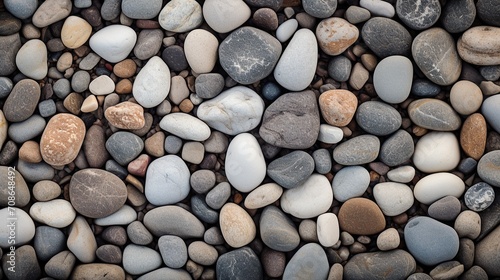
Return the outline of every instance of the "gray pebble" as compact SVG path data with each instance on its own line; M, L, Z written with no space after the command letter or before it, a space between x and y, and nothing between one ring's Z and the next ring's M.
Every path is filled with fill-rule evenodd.
M327 278L330 266L329 266L327 257L323 248L319 244L315 243L308 243L300 248L293 256L287 264L283 275L283 279L325 279ZM297 276L300 275L300 278Z
M257 8L265 7L270 8L276 11L282 6L283 2L283 0L244 0L249 6L254 7L259 7Z
M412 136L404 130L399 130L391 136L385 140L381 147L380 152L380 160L385 164L389 166L397 166L406 162L410 159L414 152L414 144Z
M91 70L95 67L96 67L99 62L101 58L101 57L96 54L92 52L91 52L82 59L78 65L78 67L82 70Z
M162 257L163 261L168 267L175 268L180 268L184 266L187 261L188 257L187 247L183 240L180 237L171 235L164 235L159 238L158 243L159 250Z
M385 279L389 280L406 279L416 268L416 263L412 255L405 251L398 249L385 252L375 252L356 254L344 265L344 273L343 275L345 280L366 279Z
M13 141L9 140L3 146L3 148L0 153L0 164L4 166L10 164L13 160L17 158L18 153L18 149L16 145Z
M141 138L136 135L129 132L119 131L110 136L106 142L106 148L110 154L119 164L124 166L137 157L142 151L144 147L144 143Z
M449 262L445 262L438 265L429 272L430 276L434 279L455 279L463 273L464 269L464 265L457 261L447 261Z
M416 96L421 97L433 97L439 94L441 90L441 87L433 83L428 80L420 79L416 79L418 80L414 80L413 85L412 83L411 93Z
M263 270L260 262L258 257L253 250L248 247L244 247L229 252L221 255L217 261L216 266L216 272L218 280L227 279L235 279L258 280L263 279Z
M63 99L70 94L71 90L71 88L70 81L66 79L60 79L56 81L53 86L53 90L57 97L58 97L61 99Z
M33 246L34 246L38 259L44 262L47 261L55 255L62 251L66 248L66 237L62 231L56 228L48 226L40 226L36 228Z
M459 171L465 174L469 174L474 171L476 170L477 165L477 161L474 159L470 157L468 157L461 160L457 168Z
M20 37L18 33L12 35L6 36L0 36L0 65L3 65L0 68L0 76L7 76L13 73L17 69L16 62L16 55L21 47L21 42Z
M183 144L181 139L179 137L172 135L170 135L166 137L164 147L165 151L170 154L177 154L181 149Z
M110 226L105 228L101 235L102 238L109 243L119 246L120 246L124 245L127 241L127 235L126 231L123 227L119 226Z
M430 27L436 23L439 18L441 14L441 6L439 0L422 0L418 2L410 0L397 0L396 5L396 12L399 18L409 27L415 30L421 30L426 29Z
M128 0L122 0L121 8L123 13L128 17L132 19L152 19L158 15L162 7L162 0L150 0L146 1Z
M478 212L482 211L488 208L492 204L495 199L495 192L493 188L488 184L484 182L480 182L475 184L468 189L467 190L464 195L464 200L467 207L472 210Z
M40 135L41 135L45 127L46 123L45 119L40 116L35 114L26 120L18 123L14 123L9 126L8 131L9 136L14 142L19 143L24 143L24 142Z
M214 224L218 223L219 219L219 215L217 211L215 211L209 207L205 201L205 200L204 196L200 195L196 195L191 198L191 209L192 213L202 221L207 223L210 224Z
M6 261L6 255L2 261L3 265L4 273L7 279L17 280L32 279L39 279L42 272L36 255L35 250L31 245L25 245L15 249L15 271L8 270L9 265Z
M219 227L218 226L214 226L205 231L203 239L207 244L214 245L223 245L225 242Z
M488 275L484 269L477 265L473 266L471 268L461 275L459 279L462 280L487 280L489 279Z
M345 13L345 17L350 23L355 24L360 23L366 21L370 19L371 15L370 11L364 8L352 5L347 9Z
M483 78L489 81L495 81L499 79L500 79L500 65L494 65L490 66L486 66L480 67L480 73ZM0 88L1 90L1 85Z
M55 53L63 51L66 47L65 46L60 38L53 38L48 41L46 45L49 52Z
M101 246L96 250L96 255L98 259L106 263L117 264L121 264L122 260L122 252L120 248L118 246L110 244L106 244Z
M360 135L343 142L336 147L333 152L333 157L334 161L340 164L345 165L359 165L368 163L374 161L378 156L380 148L380 140L376 136L370 135Z
M12 14L16 17L20 19L26 19L30 17L34 14L37 9L38 5L38 1L36 0L4 0L4 4L6 9Z
M290 189L300 185L302 183L311 175L314 170L314 159L307 153L303 151L294 151L269 163L267 170L267 175L272 178L275 182L286 189Z
M477 11L477 13L479 17L485 24L500 27L500 6L496 0L478 0L476 5Z
M500 150L495 150L497 151L492 151L484 155L479 161L477 169L479 177L484 181L489 184L496 187L500 187Z
M337 0L324 1L308 0L303 0L302 5L305 11L310 15L317 18L327 18L332 16L335 11L337 7Z
M433 218L437 220L444 221L452 221L457 217L461 210L461 206L460 202L457 197L451 196L446 196L431 204L428 209L428 215Z
M15 84L15 85L5 101L3 108L3 112L6 119L10 122L21 122L27 120L31 116L32 116L36 108L41 95L41 91L39 86L37 82L31 79L23 79Z
M194 191L198 193L205 193L212 189L215 185L216 181L216 177L214 172L210 170L206 170L202 169L203 170L198 170L193 173L192 174L190 178L190 184Z
M209 73L205 74L201 74L196 78L195 83L195 88L197 96L201 98L208 99L216 97L223 90L224 86L224 79L222 75L218 73Z
M330 156L330 152L326 149L318 149L313 152L312 156L314 160L314 164L316 172L320 174L325 174L331 171L332 165L332 157Z
M52 257L45 265L44 269L47 275L56 279L68 279L71 273L76 262L76 258L69 250L65 250Z
M460 242L459 252L458 253L456 257L457 260L461 263L462 263L465 269L469 269L474 264L475 246L474 241L468 238L461 238L459 242Z
M328 73L330 77L339 82L344 82L348 81L350 76L352 65L351 61L346 57L341 55L340 56L336 56L331 59L328 65Z
M110 159L111 160L107 160L105 164L105 170L110 172L117 176L121 179L124 180L128 174L128 173L127 169L114 160Z
M179 72L183 70L187 69L188 65L185 55L184 50L181 46L175 45L167 47L163 50L162 54L162 58L166 63L170 70L175 72Z
M443 9L441 20L443 26L448 32L452 33L456 33L463 32L469 28L472 24L476 16L476 8L473 0L457 0L453 1L447 1Z
M153 236L152 235L147 229L142 222L138 221L134 221L127 226L127 235L132 243L139 245L146 245L150 244L153 240Z
M260 217L259 225L260 231L260 236L263 242L271 249L283 252L288 252L294 250L299 245L300 237L296 227L289 217L284 214L278 207L270 205L264 208Z
M434 279L427 274L423 273L414 273L407 277L406 280L432 280Z
M425 98L416 100L410 103L407 109L410 119L417 125L424 128L439 131L453 131L459 129L461 124L461 120L460 117L452 107L447 103L437 99Z
M221 182L216 186L208 192L205 198L205 203L213 209L219 210L226 202L229 198L231 194L231 187L229 183L225 182Z
M392 19L380 17L373 17L364 24L362 29L361 36L366 44L375 54L381 58L393 55L400 55L407 56L410 52L412 41L412 37L405 27Z
M88 89L88 87L90 83L90 74L85 71L82 70L75 72L73 76L71 82L71 87L75 92L80 93Z
M56 105L53 99L46 99L48 100L41 101L38 105L38 109L41 117L48 117L52 116L56 114Z
M112 20L116 18L120 15L121 9L121 0L104 0L104 1L101 7L101 13L102 19L108 21Z
M0 98L4 98L8 96L11 91L13 87L13 83L12 80L7 77L0 77Z
M75 0L74 3L75 7L78 8L82 9L83 8L87 8L91 6L92 4L92 0Z
M133 50L134 55L141 60L146 60L150 58L156 54L160 49L162 43L163 37L163 31L159 29L144 29L139 33L136 44Z
M281 94L281 89L276 83L272 82L268 82L267 84L266 82L262 88L262 94L265 99L272 101L276 100Z
M401 116L398 111L391 106L385 103L377 101L368 101L361 104L358 108L356 112L356 120L360 127L367 132L374 135L381 136L385 136L390 134L394 132L401 126L402 120Z

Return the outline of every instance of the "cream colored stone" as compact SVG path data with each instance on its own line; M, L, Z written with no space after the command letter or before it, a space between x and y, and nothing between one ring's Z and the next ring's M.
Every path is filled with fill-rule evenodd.
M65 46L71 49L75 49L85 44L90 37L92 31L92 27L85 19L75 16L69 16L65 21L62 27L61 34L61 40Z

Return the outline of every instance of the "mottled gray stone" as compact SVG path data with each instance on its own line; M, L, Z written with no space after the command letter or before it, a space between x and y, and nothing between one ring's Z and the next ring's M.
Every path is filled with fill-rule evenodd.
M399 18L409 27L415 30L421 30L426 29L430 27L436 23L439 18L441 14L441 6L439 0L423 0L418 2L411 0L397 0L396 5L396 12Z
M259 8L266 7L270 8L276 11L282 6L283 2L283 0L243 0L250 6Z
M343 142L336 147L333 152L333 157L334 161L340 164L345 165L358 165L365 164L371 162L377 158L379 153L380 147L380 140L376 136L370 135L360 135Z
M475 256L475 263L484 269L490 277L500 277L500 266L498 265L500 262L500 226L498 226L476 245Z
M316 243L308 243L300 248L292 257L286 266L283 275L283 279L297 280L302 279L326 279L330 268L326 255L322 247Z
M481 111L487 122L487 123L491 125L493 129L497 132L500 132L500 111L498 110L498 106L500 106L500 94L498 94L487 98L487 99L483 101L483 105L482 106Z
M500 79L500 65L494 65L490 66L483 66L479 68L480 73L483 78L489 81L495 81L499 79ZM1 89L1 85L0 88Z
M318 149L313 152L312 156L314 160L314 164L316 172L320 174L325 174L331 171L332 165L332 157L330 156L330 152L326 149Z
M222 207L229 198L231 194L231 187L229 183L225 182L221 182L211 190L207 193L205 200L208 206L209 206L213 209L218 209L222 208Z
M416 263L412 255L405 251L397 249L392 251L382 252L376 252L356 254L344 265L344 273L343 275L345 280L371 279L376 280L390 280L405 279L416 270Z
M267 175L273 179L276 183L285 188L288 189L294 188L302 183L311 175L314 170L314 159L307 153L303 151L294 151L273 161L268 165L267 170Z
M15 85L5 101L3 109L4 114L6 119L10 122L21 122L26 120L32 116L36 108L41 95L40 87L37 82L31 79L24 79L15 84Z
M190 212L178 206L168 205L170 206L163 206L155 208L152 210L148 211L144 217L143 224L156 236L160 236L168 234L176 235L182 238L198 238L203 236L205 229L202 223Z
M441 100L428 98L415 100L408 105L408 113L411 120L417 125L424 128L439 131L453 131L459 129L461 124L461 120L458 114L454 111L450 105Z
M362 129L371 134L379 136L385 136L390 134L394 132L401 126L402 120L401 116L398 111L391 106L385 103L377 101L368 101L361 104L358 108L356 112L356 120L358 124Z
M0 36L0 65L3 65L0 68L0 76L7 76L13 73L17 69L16 62L16 56L18 52L21 47L21 42L20 37L18 33L7 36Z
M412 38L409 32L400 24L392 19L380 17L374 17L367 21L363 26L361 36L368 47L378 56L382 58L392 55L400 55L407 56L410 52L412 42Z
M233 279L234 280L259 280L263 279L263 272L261 264L258 257L253 250L248 247L242 247L244 248L237 249L221 255L218 259L216 265L216 274L217 280Z
M128 17L134 19L152 19L158 15L162 7L162 0L122 0L121 7L123 13Z
M119 246L109 244L105 244L97 248L96 253L97 258L102 261L106 263L119 264L121 264L122 258L122 252Z
M207 223L210 224L215 224L219 221L219 216L218 212L210 208L208 204L205 201L205 200L204 196L200 195L196 195L191 198L191 209L192 213L202 221Z
M201 74L196 78L195 83L195 87L196 93L198 97L207 99L215 97L220 93L221 93L223 89L225 84L224 79L222 75L218 73L208 73L204 74Z
M18 33L21 28L21 21L9 13L7 12L2 11L1 13L0 11L0 36L3 36L15 34L17 31Z
M134 159L140 154L144 147L144 143L141 138L134 134L129 132L119 131L110 136L106 142L106 148L110 154L118 163L122 165L126 165Z
M436 201L429 206L428 211L428 215L433 218L437 220L444 221L451 221L455 219L461 211L461 206L460 202L456 197L452 196L446 196Z
M465 174L469 174L474 171L476 170L477 164L478 162L474 159L470 157L468 157L461 160L457 168L459 171Z
M48 226L40 226L36 228L33 246L36 252L37 258L44 262L47 261L55 255L62 251L66 248L66 237L62 231L56 228Z
M448 32L453 33L457 33L462 32L468 29L472 24L476 16L476 8L473 0L456 0L454 1L447 1L443 9L442 14L441 21L444 27Z
M479 212L484 210L492 204L495 199L495 192L493 188L488 184L484 182L480 182L475 184L468 189L467 190L464 195L464 201L467 207L472 210Z
M441 89L441 87L427 80L423 79L418 79L413 82L413 83L411 91L412 94L419 97L433 97L440 93Z
M102 19L108 21L112 20L116 18L120 15L121 9L121 0L104 0L104 1L101 7L101 13Z
M53 99L47 99L38 103L38 109L41 117L49 117L55 115L57 111L56 109L56 105Z
M10 265L7 261L10 257L5 253L2 260L2 265L3 271L8 279L16 280L33 279L39 279L42 272L36 256L35 249L30 245L25 245L15 249L15 271L9 270Z
M399 130L388 138L385 141L382 145L380 151L380 160L385 164L389 166L397 166L406 162L410 159L414 152L414 144L412 136L408 132L404 130Z
M70 81L66 79L63 78L56 81L53 85L53 90L57 97L58 97L61 99L63 99L70 94L71 90L71 88Z
M461 275L459 279L462 280L488 280L489 278L487 274L484 270L484 269L479 266L475 265Z
M351 62L347 57L340 55L341 56L336 56L331 59L328 65L328 73L330 77L339 82L344 82L348 81L351 73L352 64Z
M491 25L500 27L500 6L496 0L478 0L476 6L478 15L481 20L488 25Z
M165 151L170 154L177 154L181 149L183 144L182 140L178 137L173 135L170 135L166 137L164 147Z
M50 180L54 177L55 171L51 166L43 162L37 163L30 163L20 160L19 159L17 166L18 171L22 174L26 181L31 182L36 182L44 180Z
M214 172L210 170L200 169L191 174L190 181L191 188L198 193L205 193L207 192L215 186L216 180L216 176Z
M280 209L275 206L269 205L262 212L259 223L260 232L260 236L263 242L270 248L277 251L286 252L292 251L299 245L300 237L296 227L290 219Z
M90 82L90 74L86 71L80 70L76 72L75 72L71 80L71 86L74 92L80 93L88 89Z
M0 98L4 98L8 96L12 89L14 85L11 79L7 77L0 77Z
M430 271L430 276L434 279L455 279L463 273L464 269L464 265L457 261L448 261L450 262L445 262L440 264Z
M133 52L136 57L141 60L146 60L156 55L160 49L164 35L162 30L158 29L145 29L140 32L138 36L137 41L134 47Z
M134 221L127 226L127 235L132 243L139 245L145 245L149 244L153 241L153 237L152 235L147 229L142 222L138 221Z
M496 187L500 187L500 151L491 151L483 156L479 161L477 169L478 174L483 180L491 185Z
M459 250L457 255L456 258L459 262L463 264L465 269L469 269L473 264L474 263L475 245L474 241L468 238L461 238L459 242Z
M101 57L96 54L92 52L93 53L90 53L83 58L78 65L81 70L91 70L95 67L96 67L99 62L101 58Z
M345 17L350 23L355 24L360 23L366 21L370 19L371 15L370 11L364 8L357 6L352 5L347 9L345 13Z
M316 18L327 18L333 15L337 7L337 0L322 1L312 0L303 0L302 5L305 11L310 15Z
M6 9L16 17L20 19L26 19L30 17L34 14L37 9L38 5L38 1L36 0L4 0L4 4Z
M71 273L76 262L76 258L69 250L65 250L52 257L45 265L44 270L47 275L56 279L68 279Z

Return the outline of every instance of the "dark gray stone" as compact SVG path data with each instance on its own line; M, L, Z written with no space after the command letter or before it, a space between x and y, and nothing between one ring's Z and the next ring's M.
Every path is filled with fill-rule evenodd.
M484 181L491 185L496 187L500 187L500 150L496 151L492 151L482 156L478 163L477 170L479 177Z
M18 153L18 149L16 145L13 141L9 140L4 144L0 153L0 165L4 166L8 165L17 157Z
M20 30L21 28L21 21L10 14L11 13L5 12L0 12L0 36L6 36L14 34Z
M267 84L266 82L262 88L262 94L264 98L270 101L273 101L277 99L281 94L281 89L276 83L272 82L268 82Z
M337 7L337 0L322 1L312 0L303 0L302 5L305 11L310 15L316 18L327 18L332 16L335 11Z
M368 163L374 161L378 157L380 148L380 140L376 136L370 135L360 135L343 142L336 147L333 152L333 157L334 161L340 164L345 165L359 165Z
M56 279L68 279L71 273L76 262L76 258L70 251L66 250L59 253L50 259L46 264L44 268L47 275Z
M406 162L411 159L414 152L414 144L412 136L408 132L404 130L399 130L391 136L385 140L381 147L380 152L380 160L385 164L389 166L397 166Z
M457 255L456 258L459 262L463 264L465 269L469 269L473 265L474 261L475 251L475 245L473 240L466 238L461 238L459 241L459 250Z
M452 33L456 33L463 32L469 28L472 24L476 16L476 8L473 0L456 0L454 1L447 1L443 9L442 14L441 21L443 26L448 32Z
M436 23L439 18L441 14L441 6L439 0L422 0L418 2L411 0L397 0L396 5L396 12L398 16L403 22L407 26L415 30L421 30L426 29L430 27Z
M37 9L38 5L38 1L36 0L5 0L4 3L6 9L16 17L20 19L26 19L30 17L34 14Z
M144 60L148 59L155 55L160 49L164 35L162 30L158 29L143 29L138 35L137 42L133 50L134 55L139 59Z
M121 4L122 0L104 0L104 1L101 7L101 13L102 19L108 21L112 20L116 18L120 15L121 9Z
M480 235L475 240L480 240L490 233L496 226L500 225L500 191L496 188L494 188L495 192L495 199L492 205L485 210L479 213L481 220L481 230Z
M263 270L260 262L258 257L253 250L248 247L242 247L244 248L237 249L221 255L218 259L216 265L216 274L217 280L224 280L228 279L237 280L258 280L263 279Z
M276 11L282 6L283 0L244 0L249 6L259 8L265 7L270 8Z
M407 109L408 110L408 114L413 123L421 127L432 130L441 131L453 131L459 129L461 124L461 120L460 117L452 107L447 103L438 99L428 98L416 100L410 103Z
M16 55L18 51L21 47L21 42L19 34L17 33L7 36L0 36L0 65L3 65L0 68L0 76L7 76L13 73L17 68L15 61L16 59Z
M71 90L71 88L70 81L66 79L63 78L56 81L53 85L53 90L57 97L58 97L61 99L63 99L70 94Z
M475 171L477 166L477 161L474 159L470 157L467 157L460 161L460 162L457 168L459 171L465 174L469 174Z
M278 19L278 17L275 11L270 8L261 8L254 12L252 17L252 21L255 27L268 31L273 31L277 29L279 24Z
M120 248L118 246L110 244L106 244L101 246L96 250L96 255L98 259L106 263L117 264L121 264L122 258L122 252Z
M216 97L220 93L221 93L223 89L225 84L224 79L222 75L218 73L209 73L205 74L201 74L196 78L195 83L195 88L197 96L201 98L208 99Z
M314 159L307 153L303 151L294 151L269 163L267 170L267 175L272 179L278 184L286 189L290 189L300 185L302 183L311 175L314 170Z
M418 79L413 82L412 86L411 91L412 94L418 97L433 97L439 94L441 90L441 87L427 80L422 79Z
M416 270L416 263L414 258L408 252L397 249L391 251L383 252L363 253L354 255L344 266L344 273L343 275L345 280L360 280L364 279L379 280L390 280L405 279Z
M475 184L468 189L464 195L464 201L467 207L472 210L478 212L482 211L488 208L492 204L495 199L495 192L493 188L488 184L484 182L480 182Z
M80 70L76 72L75 72L71 80L71 86L74 92L80 93L88 89L90 82L90 74L86 71Z
M51 227L47 226L40 226L36 228L34 240L34 247L37 256L41 261L46 262L55 255L64 250L66 246L66 237L62 231L56 228Z
M483 78L489 81L495 81L499 79L500 79L500 65L494 65L490 66L484 66L479 68L480 73ZM0 88L1 89L1 85Z
M399 55L408 56L411 50L412 38L409 32L400 24L392 19L380 17L374 17L367 21L363 26L361 36L365 43L375 54L381 58L393 55Z
M491 25L500 27L500 6L496 0L478 0L476 6L477 9L477 13L480 19L487 25Z
M328 67L328 75L335 80L339 82L344 82L348 81L350 76L352 65L351 61L346 57L341 55L340 56L336 56L332 58L329 62Z
M321 174L325 174L331 171L332 167L332 158L329 151L326 149L318 149L313 152L312 156L314 160L315 169L317 173Z
M283 275L283 279L295 280L304 279L326 279L330 268L325 252L319 244L315 243L308 243L300 248L292 257L286 266Z
M126 231L123 227L119 226L110 226L105 228L101 235L102 239L110 243L115 245L120 246L124 245L127 241L127 235Z
M311 147L316 142L319 132L320 121L319 110L316 96L311 90L306 91L288 93L281 96L268 106L264 113L262 123L259 132L262 139L270 144L278 147L294 149L305 149Z
M475 257L475 264L483 268L490 277L500 277L500 266L498 265L500 262L500 228L498 225L494 230L489 233L483 240L476 244Z
M37 82L31 79L24 79L16 83L11 92L8 96L3 107L3 111L6 119L11 122L20 122L25 120L32 116L38 104L41 94L40 87Z
M242 27L232 32L220 45L218 50L220 63L222 67L229 75L232 79L241 84L249 85L260 80L270 75L281 54L282 50L281 44L277 39L266 32L252 27Z
M182 47L177 45L173 45L168 47L163 50L162 54L162 58L165 62L171 71L179 72L188 68L188 63L185 56L184 51Z
M190 182L191 188L198 193L205 193L207 192L215 186L216 182L216 176L214 172L210 170L206 170L203 169L195 171L190 178Z
M126 165L137 157L141 153L144 148L144 143L141 138L134 134L129 132L119 131L110 136L106 142L106 148L110 154L113 158L117 162L121 165L125 166Z
M7 77L0 77L0 98L3 98L7 97L12 90L13 86L14 86L12 80Z
M224 205L231 195L231 187L229 183L225 182L221 182L211 190L208 192L205 198L205 203L213 209L220 209Z
M191 198L191 209L192 213L202 221L207 223L210 224L215 224L219 221L219 216L218 212L210 208L208 204L205 201L205 197L201 195L196 195Z
M468 270L463 273L460 277L459 280L488 280L489 278L485 270L479 266L475 265Z
M127 235L132 243L139 245L146 245L150 244L153 240L153 236L152 235L147 229L142 222L138 221L134 221L127 226Z
M260 226L260 236L263 242L271 249L282 252L288 252L294 250L299 245L300 237L296 227L292 221L278 208L275 206L271 205L264 208L260 217L259 228Z
M356 120L358 124L362 129L371 134L379 136L385 136L390 134L396 131L400 127L402 122L402 118L398 111L391 106L385 103L377 101L368 101L361 104L358 108L356 112Z
M428 211L428 215L433 218L437 220L444 221L452 221L457 217L461 210L461 204L457 197L451 196L446 196L436 201L429 206Z
M434 279L427 274L423 273L415 273L411 275L405 280L432 280Z
M3 272L8 279L18 280L33 279L39 279L42 272L36 256L35 249L29 245L25 245L20 247L15 250L15 271L8 270L10 264L6 261L9 260L9 256L5 253L2 259L2 264Z

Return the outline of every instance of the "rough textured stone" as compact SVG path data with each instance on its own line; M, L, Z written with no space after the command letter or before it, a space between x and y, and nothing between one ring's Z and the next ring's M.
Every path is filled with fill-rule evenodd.
M429 28L437 22L441 14L441 6L439 0L425 0L420 2L416 2L409 0L398 0L396 3L396 11L398 16L406 25L415 30L421 30Z
M352 257L344 266L344 279L348 280L363 279L378 279L376 280L390 279L394 280L399 279L405 279L416 270L416 263L412 255L405 251L401 250L394 250L387 252L379 252L358 254Z
M500 64L500 43L495 40L500 34L500 27L482 26L478 26L468 29L459 39L457 45L458 53L463 60L469 63L477 65L495 65Z
M96 263L90 264L81 264L76 266L72 274L72 279L107 279L105 278L114 279L125 279L125 272L122 267L118 266L119 265Z
M110 123L112 125L120 129L138 129L142 128L145 124L144 113L143 107L137 104L127 101L126 101L110 107L105 110L104 114L106 118Z
M319 105L321 110L321 114L327 123L334 126L345 126L350 123L356 111L358 103L356 96L351 92L347 90L329 90L321 94L319 98Z
M321 21L318 25L316 29L316 36L318 40L318 44L321 49L327 54L333 56L339 55L342 53L353 44L355 43L359 36L359 32L358 28L342 18L333 17ZM321 3L321 1L315 1L313 2ZM335 1L329 1L332 2L337 2Z
M390 134L396 131L401 126L402 120L401 116L398 111L391 106L385 103L377 101L368 101L361 104L358 108L356 114L356 120L358 124L362 129L371 134L379 136L385 136Z
M376 136L365 134L367 135L361 135L350 139L336 146L333 152L333 157L336 162L343 165L356 165L365 164L374 161L378 157L380 148L380 140Z
M231 247L238 248L242 247L248 244L255 238L256 232L256 227L253 221L248 213L242 208L236 204L232 203L226 203L222 208L220 212L219 222L222 234L225 240Z
M216 274L217 280L230 279L237 279L258 280L263 279L263 272L261 264L258 257L253 250L248 247L244 247L239 249L231 251L221 255L218 259L216 265Z
M392 55L400 55L407 56L410 52L412 42L412 38L409 32L400 24L392 19L380 17L374 17L367 21L363 26L361 36L368 47L378 56L382 58Z
M496 26L500 27L500 8L494 0L478 0L476 6L478 15L481 20L490 25Z
M440 131L453 131L460 128L461 120L458 114L445 102L437 99L425 98L412 101L408 107L408 113L411 120L417 125L424 128Z
M267 170L267 174L277 183L281 186L287 189L293 188L301 184L311 175L314 170L314 161L312 157L305 152L301 151L295 151L288 154L269 163Z
M3 65L0 69L0 75L5 76L12 74L16 69L16 55L21 47L21 39L18 33L6 36L0 36L0 63Z

